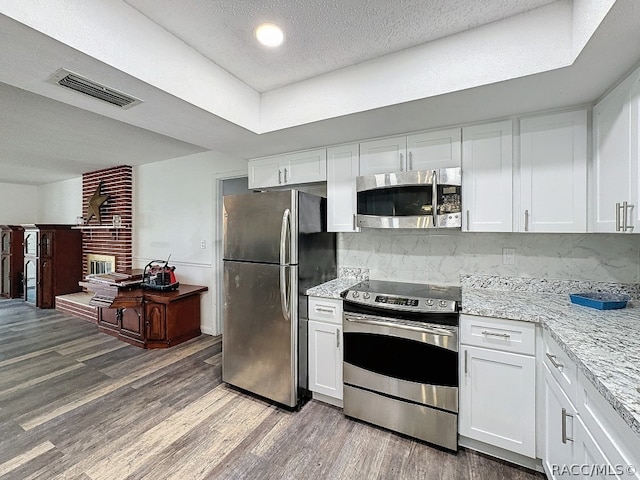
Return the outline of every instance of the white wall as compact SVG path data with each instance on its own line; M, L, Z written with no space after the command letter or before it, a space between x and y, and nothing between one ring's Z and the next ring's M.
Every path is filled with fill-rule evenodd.
M36 223L38 220L38 188L37 186L0 183L0 224L13 224Z
M202 301L202 331L209 334L219 333L216 321L217 300L216 295L216 264L214 260L214 242L215 216L214 207L217 197L216 180L226 172L247 173L246 161L215 152L205 152L190 156L134 167L133 268L143 268L150 260L165 259L171 254L170 264L176 266L176 276L181 283L205 285L209 288ZM206 249L201 248L201 241L205 241Z
M82 202L82 177L78 177L73 179L42 185L38 187L38 222L45 223L76 224L76 217L84 214Z
M640 241L638 235L612 234L542 234L442 232L371 230L365 232L339 234L338 265L369 268L371 278L423 283L458 284L461 273L494 275L635 283L640 282ZM503 265L502 251L504 247L516 248L516 261L514 265Z

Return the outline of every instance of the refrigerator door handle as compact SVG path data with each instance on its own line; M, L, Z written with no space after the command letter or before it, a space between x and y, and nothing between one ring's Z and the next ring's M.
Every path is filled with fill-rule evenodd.
M288 267L284 265L280 265L280 287L281 307L284 318L288 321L292 320L291 319L290 302L290 293L291 283L287 277L287 271Z
M289 209L285 209L282 218L280 244L280 291L282 312L285 318L289 321L291 320L290 303L291 297L290 293L291 283L287 278L287 262L286 257L288 240L290 240L291 220L291 212Z
M286 265L289 263L286 259L287 245L289 239L290 241L291 219L291 213L289 209L285 209L282 218L281 228L280 243L280 265ZM290 248L289 253L290 255Z

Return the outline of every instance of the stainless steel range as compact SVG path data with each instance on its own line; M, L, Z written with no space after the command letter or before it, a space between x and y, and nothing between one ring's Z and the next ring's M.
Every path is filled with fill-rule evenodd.
M430 285L376 281L361 282L344 293L343 335L344 341L344 413L349 416L399 432L453 450L457 450L458 410L458 316L461 300L461 288Z

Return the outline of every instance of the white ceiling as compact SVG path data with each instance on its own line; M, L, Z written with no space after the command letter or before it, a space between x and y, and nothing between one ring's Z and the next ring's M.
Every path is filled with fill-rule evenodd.
M481 1L457 0L403 0L396 2L385 0L308 1L291 0L249 1L227 0L124 0L130 5L175 36L259 92L263 92L366 61L509 17L551 3L556 0L485 0ZM253 29L262 22L275 23L284 29L286 41L279 49L270 49L257 44L253 37Z
M85 172L126 163L136 165L213 149L242 159L381 136L592 103L640 61L640 3L635 0L524 0L350 1L343 2L162 0L114 0L39 2L37 9L20 0L4 0L0 6L0 165L0 182L41 184L76 177ZM142 104L125 111L45 82L61 66L144 100ZM250 34L260 20L280 22L286 30L285 48L279 53L256 46Z

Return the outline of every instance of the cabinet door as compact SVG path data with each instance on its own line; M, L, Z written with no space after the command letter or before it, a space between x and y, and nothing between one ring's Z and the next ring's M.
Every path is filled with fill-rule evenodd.
M98 323L100 326L116 330L120 330L120 317L118 313L118 309L112 308L99 308Z
M405 171L406 167L406 137L403 136L360 143L359 148L360 152L360 175L370 175L382 173L388 173L401 171Z
M143 339L144 330L143 329L143 318L140 310L136 308L123 308L120 312L120 325L121 333L137 339Z
M587 229L587 111L570 112L525 119L521 120L521 163L519 228L521 232L533 232L584 233Z
M551 479L566 478L575 478L562 466L569 466L577 462L579 457L578 444L575 440L577 418L575 409L555 380L545 365L543 369L544 385L544 444L543 465L547 474Z
M309 387L311 391L324 394L334 398L342 400L343 396L342 362L342 330L340 326L313 321L309 321Z
M2 232L1 237L1 253L7 254L11 253L10 247L11 245L11 232L9 231L5 231L7 232Z
M166 340L166 306L163 304L149 302L145 304L145 312L146 340Z
M292 153L284 155L281 169L283 173L283 184L298 184L316 182L323 182L327 180L327 152L325 148L318 150Z
M53 260L49 258L40 259L40 266L38 274L38 300L36 305L41 308L53 308L55 302L54 291Z
M535 459L535 357L474 347L462 346L460 368L460 434L499 447L530 457Z
M329 232L351 232L360 230L355 226L355 216L357 212L357 199L355 185L355 180L359 172L359 152L357 144L353 144L327 149L327 227Z
M53 254L54 232L45 231L40 233L40 237L39 254L42 257L51 257Z
M24 255L37 256L37 250L38 234L36 231L32 231L28 232L26 230L24 238Z
M37 304L37 300L38 290L37 286L38 282L37 259L25 259L24 270L24 298L26 302L35 305Z
M462 160L463 230L489 232L512 232L512 226L512 122L511 120L468 127L462 129L463 147Z
M258 159L248 161L248 171L249 175L248 182L248 187L252 189L276 186L283 184L282 172L280 169L280 165L282 161L282 155L277 156Z
M456 167L461 167L461 128L450 129L433 132L428 132L407 136L407 151L408 159L407 170L426 170Z
M0 269L0 295L6 297L10 296L11 289L11 285L10 280L11 279L10 262L11 259L9 255L2 255L0 260L1 264Z
M625 202L635 205L628 225L640 228L633 220L638 217L637 193L638 189L638 172L637 119L633 118L634 112L632 91L640 70L624 81L595 106L593 112L594 152L594 191L595 203L591 220L591 232L612 232L619 231L620 224L616 225L617 209L615 204ZM633 137L637 140L634 146Z
M588 430L579 415L575 420L574 424L576 433L576 450L579 456L574 463L580 466L581 470L576 471L576 476L585 479L597 479L606 480L619 479L624 478L624 467L620 470L616 470L617 467L613 465L603 452Z

